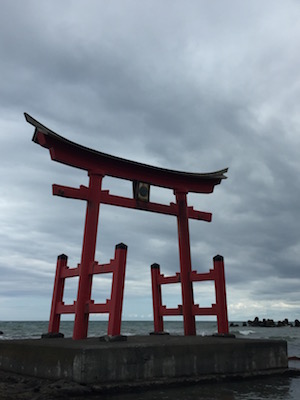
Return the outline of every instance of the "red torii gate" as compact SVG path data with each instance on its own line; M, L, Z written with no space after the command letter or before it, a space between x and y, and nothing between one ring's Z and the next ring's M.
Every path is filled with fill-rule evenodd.
M70 141L47 128L25 112L25 119L36 128L33 137L34 142L48 149L52 160L87 171L89 178L89 187L82 186L75 188L53 184L53 195L83 200L87 201L86 216L81 261L77 268L70 269L67 265L67 255L58 256L56 275L48 333L53 335L59 332L60 315L64 313L75 313L73 340L87 338L89 313L109 312L108 335L119 335L120 332L126 257L127 246L123 244L117 245L115 257L110 263L101 266L94 260L95 254L100 203L177 216L180 263L180 273L173 277L168 278L160 275L157 264L152 265L152 283L155 333L163 330L162 315L183 315L185 335L196 335L195 315L218 315L218 333L228 334L228 323L223 258L219 255L214 258L215 268L207 274L199 274L192 270L188 218L211 222L212 214L195 210L187 205L187 196L188 192L203 193L212 193L215 185L220 184L228 169L225 169L211 173L189 173L160 168L124 159L93 150ZM104 304L95 304L91 299L92 277L94 273L105 273L113 271L112 297ZM194 304L192 281L214 280L216 288L216 305L203 309ZM102 180L105 175L128 180L133 182L133 199L113 195L101 189ZM182 305L175 309L167 309L161 303L160 284L181 282L182 292ZM149 202L150 185L173 189L176 201L168 205ZM71 276L79 276L77 300L73 305L64 305L63 300L64 279ZM153 272L157 268L156 279Z

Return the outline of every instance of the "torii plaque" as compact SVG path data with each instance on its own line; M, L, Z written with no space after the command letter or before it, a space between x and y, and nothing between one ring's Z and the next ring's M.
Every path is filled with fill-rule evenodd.
M83 200L87 202L86 216L82 249L81 262L77 268L70 269L67 265L67 258L64 254L58 257L57 270L49 326L49 334L58 333L61 313L75 313L73 340L87 338L89 314L95 312L109 312L110 317L109 321L108 334L113 335L120 334L126 255L127 246L123 244L116 246L115 259L109 263L101 266L94 260L96 245L99 211L100 203L177 216L180 265L180 273L176 282L181 282L182 294L182 304L180 310L173 313L161 313L160 318L164 315L183 315L185 335L196 335L195 315L217 315L222 314L223 324L218 321L219 333L228 334L228 325L224 273L222 279L221 289L223 306L217 314L215 306L201 314L201 309L194 304L193 287L191 282L211 279L217 281L215 273L202 275L192 271L191 262L189 228L188 219L195 219L211 222L212 213L197 211L187 205L187 196L188 192L201 193L212 193L215 186L221 183L226 177L227 168L222 170L210 173L189 173L160 168L120 158L87 148L71 141L55 133L25 113L26 120L36 128L32 140L36 143L48 149L52 160L87 171L89 178L89 187L83 186L75 188L53 184L53 195ZM95 304L91 299L92 277L94 273L116 272L119 267L123 271L121 274L114 273L111 299L107 300L106 304ZM133 185L133 198L112 195L108 192L101 189L102 180L105 175L132 181ZM64 279L71 276L79 276L77 300L73 305L64 305L62 301ZM150 202L150 185L173 189L176 202L168 205ZM166 278L160 278L160 284L165 283ZM158 304L158 310L167 308ZM163 326L158 324L156 330Z

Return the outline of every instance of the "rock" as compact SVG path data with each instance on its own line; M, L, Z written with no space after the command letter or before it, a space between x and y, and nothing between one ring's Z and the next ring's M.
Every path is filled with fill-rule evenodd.
M256 327L260 325L260 322L258 317L254 317L256 318L252 321L250 320L248 320L248 325L252 327Z
M61 380L49 386L50 391L53 389L59 393L60 395L63 394L67 396L67 397L74 396L79 396L91 394L92 390L91 387L74 382Z
M249 320L248 322L248 326L255 327L263 327L267 328L274 327L280 327L291 326L287 318L282 321L278 321L277 323L272 319L263 319L261 322L258 317L254 317L256 318L253 321ZM299 325L300 327L300 322Z
M262 326L267 327L276 327L276 323L273 321L275 320L269 319L264 321L264 325Z
M123 335L118 335L114 336L108 335L104 335L99 338L100 341L110 342L114 342L127 341L127 336Z

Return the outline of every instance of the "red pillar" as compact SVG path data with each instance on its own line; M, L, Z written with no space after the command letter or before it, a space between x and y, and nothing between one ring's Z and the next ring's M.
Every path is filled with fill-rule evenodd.
M192 268L191 267L190 241L189 236L188 213L187 204L187 193L183 192L175 191L177 205L178 207L178 213L177 217L178 225L179 252L180 258L180 270L182 294L182 301L184 325L184 331L185 335L196 335L196 330L195 317L193 314L193 307L194 303L193 288L190 276Z
M161 286L158 282L158 278L160 274L160 265L155 263L151 265L151 270L152 292L153 307L154 325L154 333L163 332L164 328L163 323L163 317L160 313L160 306L162 305L162 301Z
M63 297L65 278L61 278L61 273L64 267L66 267L68 258L66 255L62 254L57 257L56 273L55 277L53 293L51 309L49 322L48 329L48 333L59 333L60 321L60 314L57 314L57 304L63 301Z
M216 303L218 312L217 316L218 330L218 334L229 334L228 319L227 309L226 290L225 280L224 263L224 258L220 255L218 255L213 258L214 268L216 273L215 276Z
M122 313L123 297L124 287L125 273L127 250L127 246L121 242L120 244L116 245L115 252L115 269L113 274L111 298L108 327L108 335L115 336L120 335L121 329L121 321Z
M92 276L90 273L90 267L92 262L94 262L96 246L98 221L99 214L101 185L103 176L99 174L89 173L89 198L87 202L86 216L82 252L80 268L78 289L73 336L74 341L75 340L87 338L89 316L86 307L91 297L92 280Z

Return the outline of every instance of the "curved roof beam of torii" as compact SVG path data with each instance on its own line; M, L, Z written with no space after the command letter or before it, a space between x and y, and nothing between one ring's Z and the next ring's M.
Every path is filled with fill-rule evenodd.
M139 181L162 187L184 192L207 193L213 192L214 186L221 183L222 180L228 178L224 175L228 170L228 168L218 171L210 173L194 173L184 172L161 168L140 163L106 154L80 145L65 138L57 134L46 127L26 113L24 113L27 122L35 127L35 131L32 140L36 143L44 147L49 149L51 159L58 162L91 172L133 181Z

